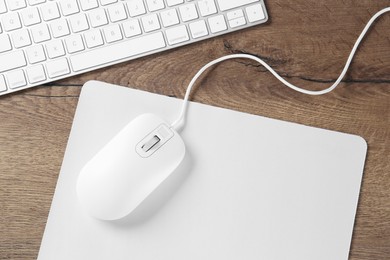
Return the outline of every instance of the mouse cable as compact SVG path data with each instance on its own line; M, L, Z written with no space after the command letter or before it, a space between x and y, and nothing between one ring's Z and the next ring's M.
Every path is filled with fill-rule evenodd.
M376 19L385 13L390 11L390 6L381 10L374 15L369 21L358 38L349 56L345 66L343 70L338 78L333 85L323 90L316 91L308 90L298 87L288 82L282 77L272 68L263 60L255 56L247 54L233 54L224 56L214 60L210 62L201 68L192 79L189 84L187 88L183 103L181 112L178 119L170 126L178 131L184 126L188 103L189 96L196 80L200 77L203 72L212 66L223 61L230 59L242 58L246 59L250 59L256 61L262 65L276 77L280 81L286 86L298 92L310 95L322 95L330 92L337 87L344 77L361 42L365 36L367 32Z

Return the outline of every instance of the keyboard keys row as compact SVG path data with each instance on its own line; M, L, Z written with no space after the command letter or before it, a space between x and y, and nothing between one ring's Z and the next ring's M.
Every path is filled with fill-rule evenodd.
M163 26L168 27L176 25L180 23L176 9L171 9L161 13L160 18L162 22L162 26L161 25L157 14L155 13L141 18L141 24L135 19L129 20L120 25L116 24L103 28L102 32L107 43L115 42L123 39L122 29L124 36L128 38L133 37L142 33L141 25L145 32L151 32L160 29ZM10 35L15 48L20 48L28 46L32 44L32 40L36 43L39 43L51 40L51 35L55 38L60 38L71 34L70 28L66 19L59 19L50 25L50 32L47 24L41 24L31 28L32 39L30 37L30 33L27 29L19 30ZM227 18L229 26L233 28L247 24L243 10L239 9L227 13ZM211 33L217 33L221 31L227 30L227 24L223 15L219 15L208 18L208 22ZM100 31L93 30L84 35L87 47L93 48L104 44ZM71 18L70 23L73 31L80 32L90 28L84 13ZM265 18L262 8L260 4L256 4L245 8L249 22L257 21ZM67 45L70 53L78 52L85 49L81 36L73 37L72 35L71 39L66 39ZM208 34L207 27L200 22L195 25L189 25L194 39ZM0 34L0 53L12 50L11 41L10 37L5 34ZM53 41L48 47L49 57L53 58L64 55L63 51L54 54L49 50L54 49L64 49L59 47L58 41ZM188 10L192 9L191 5L183 6L183 8ZM169 35L176 30L172 30L167 34ZM176 43L176 40L171 40L172 44ZM49 48L55 44L57 48ZM187 18L191 16L191 10ZM200 31L194 33L193 30Z
M26 86L28 83L33 84L41 82L47 80L46 71L45 73L44 65L40 64L32 67L29 67L25 70L20 69L11 71L6 73L5 74L7 81L6 81L4 76L0 74L0 92L7 91L7 86L11 89L15 89ZM65 75L70 74L70 68L68 62L66 58L62 58L57 60L51 61L46 64L47 73L49 78L54 78Z
M80 8L77 0L62 0L57 2L59 2L62 13L65 17L80 12L81 10L86 11L99 7L98 0L79 0ZM46 0L28 0L28 5L34 6L39 4L46 3L45 5L42 5L42 13L46 22L60 17L60 11L56 2L46 2ZM14 11L21 9L26 8L27 4L26 0L8 0L6 5L5 0L0 0L0 14L7 12L7 7L8 5L9 10ZM229 10L252 3L259 1L257 0L242 0L238 1L230 0L217 0L221 11ZM213 0L204 0L199 2L199 8L206 16L208 12L212 13L216 12L215 4ZM146 4L150 13L165 8L164 0L146 0ZM129 0L128 3L132 8L130 10L144 9L145 7L142 0ZM184 0L166 0L168 6L170 7L184 3ZM119 2L118 0L100 0L100 4L104 6Z
M27 6L27 2L31 6L40 5L38 4L46 3L46 0L8 0L6 4L5 0L0 0L0 14L7 12L7 6L10 11L14 11L28 7ZM77 0L61 0L60 3L62 12L64 16L70 15L76 13L80 11L78 5ZM81 9L84 11L90 10L98 7L98 0L78 0L81 5ZM50 3L50 2L45 5L49 7L43 10L56 13L60 14L57 6L54 2ZM117 0L101 0L101 5L107 5L118 2Z
M30 67L26 69L27 79L28 77L28 83L26 79L25 70L14 70L9 72L5 74L7 79L7 84L4 77L4 76L0 74L0 92L7 91L7 85L11 89L15 89L26 86L29 83L32 84L38 83L47 80L47 77L45 72L44 65L35 65L37 66ZM55 78L61 76L66 75L70 73L70 68L67 59L63 58L64 59L60 59L53 61L49 62L46 67L49 78Z
M31 26L41 22L41 15L44 21L51 21L60 18L61 14L57 2L49 2L40 7L40 13L38 7L29 8L21 12L21 17L16 12L3 15L1 20L5 31L12 31L22 27L22 18L24 26ZM124 3L119 3L108 7L107 12L111 22L116 22L124 20L128 18L125 6L128 5L128 11L131 17L135 17L146 13L145 5L143 0L131 0ZM109 23L107 15L104 9L97 9L88 13L90 21L92 27L97 27L105 25ZM179 8L179 10L182 21L186 22L198 18L197 8L196 8L194 3L190 3ZM61 7L62 13L65 16L73 15L79 13L80 11L76 0L63 0L58 3ZM202 16L208 16L217 12L216 6L214 0L203 0L198 2L199 11ZM156 11L164 8L165 6L163 0L145 0L149 11ZM81 1L81 4L84 8L89 10L98 7L98 3L91 0ZM83 22L84 30L89 28L85 28L87 21L85 14L78 17ZM174 2L173 4L183 3L181 2ZM77 27L77 23L72 23ZM0 3L0 10L2 8ZM77 29L73 32L79 31Z
M21 7L19 12L10 12L0 16L0 60L6 60L11 62L0 63L0 95L10 90L21 88L33 84L43 83L100 67L137 57L141 55L153 53L201 38L227 31L231 28L242 26L265 18L261 3L253 4L247 7L235 8L237 0L128 0L124 1L114 0L65 0L57 1L34 0L26 1L26 5L31 7ZM217 6L222 4L228 11L223 14L218 12ZM8 3L2 7L2 0L0 0L0 11L9 7ZM242 0L247 2L259 0ZM97 8L103 4L105 8ZM165 10L166 6L174 6Z
M70 54L85 50L85 47L90 48L94 48L103 45L104 42L111 43L121 40L125 37L128 38L140 35L142 31L139 21L135 19L131 19L120 25L116 24L106 27L101 30L91 30L87 32L83 36L79 35L68 36L64 41L65 45L63 45L63 41L57 40L53 40L45 45L49 58L53 59L65 55L65 47ZM166 35L169 45L173 45L185 41L189 40L188 33L185 26L179 26L179 28L168 29ZM11 34L13 42L15 48L21 48L32 44L30 35L27 29L23 29ZM35 43L39 43L50 40L51 36L47 25L42 24L32 28L32 37ZM141 21L144 32L151 32L161 28L158 15L154 13L150 15L142 17ZM209 28L212 33L217 33L228 29L227 24L223 15L217 15L207 19ZM65 19L61 19L50 25L53 38L59 38L70 34L70 30ZM239 9L227 13L227 20L230 27L234 28L246 24L243 10ZM195 23L190 23L189 28L192 38L197 38L202 37L208 34L208 29L204 21L200 20ZM161 14L161 20L165 28L179 24L179 19L175 9L171 9ZM260 3L246 8L247 16L250 23L265 18ZM84 13L79 16L73 18L77 19L71 21L72 27L78 31L82 31L89 28ZM9 36L5 34L0 34L0 53L8 51L12 49L11 42ZM37 56L37 48L42 50L42 46L39 46L32 49L36 58L29 59L30 63L34 63L44 60L42 55ZM104 36L105 42L102 36Z
M113 62L129 57L156 50L166 47L165 39L161 31L141 37L106 46L76 55L70 57L70 62L74 71L81 71ZM9 88L13 89L25 86L27 83L23 70L14 70L28 65L25 57L23 51L19 51L1 55L0 59L6 59L11 62L0 64L0 72L12 71L6 73ZM47 62L46 67L47 73L49 78L54 78L71 73L70 67L67 58L61 58ZM184 25L167 30L166 35L170 45L189 40L186 26ZM47 43L46 47L49 58L53 58L66 55L61 39ZM27 69L28 78L30 83L34 83L46 80L46 77L43 65L38 65ZM27 50L28 60L32 63L40 62L46 59L44 51L42 46L38 45ZM69 38L67 46L73 46L67 51L72 54L74 51L84 49L82 37L76 34L73 38ZM1 89L5 89L5 81L0 81Z
M132 57L144 53L160 49L166 46L162 31L156 33L110 45L91 51L82 53L77 55L71 56L69 60L74 71L78 71L85 70L123 59L127 57ZM22 50L17 52L9 53L0 56L0 59L5 59L9 61L8 63L0 63L0 72L5 72L9 89L14 89L22 87L27 85L27 81L25 75L25 71L17 68L25 67L28 64ZM66 57L48 61L45 66L48 78L54 78L69 74L71 73L70 65ZM26 71L28 77L28 81L33 84L47 79L44 66L39 64L39 65L27 68ZM35 63L46 59L44 51L41 46L36 46L28 50L28 58L30 62ZM65 55L61 40L58 40L47 45L48 55L49 57ZM7 90L7 85L4 76L0 74L0 92ZM72 48L79 48L83 44L80 38L74 38L72 42L74 44ZM70 54L73 50L68 50Z
M81 13L72 16L68 19L58 19L51 22L50 27L53 38L59 38L71 34L70 28L75 33L90 29L86 14ZM89 20L92 27L96 28L105 25L109 23L105 10L101 9L97 9L89 13ZM186 22L199 18L195 4L191 3L178 8L182 22ZM38 43L45 41L50 40L50 34L46 25L41 24L31 28L34 42ZM116 4L108 8L108 12L113 22L117 22L127 19L127 15L123 4ZM168 27L179 23L179 17L176 9L170 9L161 13L160 17L164 27ZM11 31L22 27L17 13L11 13L2 18L5 30ZM149 32L160 28L159 21L156 14L142 18L145 32ZM204 0L199 2L199 9L202 16L207 16L216 13L216 8L213 0ZM33 25L40 22L39 14L33 11L29 11L26 15L26 24ZM230 23L231 27L236 27L245 24L243 15L242 18ZM248 14L250 22L254 21L253 17L257 15L255 10L251 10ZM223 24L218 25L218 21L216 21L218 27L212 29L212 33L218 31L223 28ZM264 19L264 14L259 3L259 12ZM133 4L137 1L144 2L141 0L132 0L126 4ZM48 13L54 14L59 17L58 9L57 11ZM56 4L54 2L50 4Z

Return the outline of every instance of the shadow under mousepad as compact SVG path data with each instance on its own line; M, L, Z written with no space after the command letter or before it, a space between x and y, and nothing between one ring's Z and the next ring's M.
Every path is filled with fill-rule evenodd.
M357 136L290 123L195 103L190 104L187 123L181 134L186 146L186 155L181 166L130 215L121 221L102 221L90 218L77 200L76 186L78 175L83 166L117 133L136 116L146 113L154 113L170 123L177 117L181 107L181 100L95 81L90 81L83 87L39 253L38 260L132 259L137 260L208 260L266 259L271 260L346 260L348 257L367 147L365 141Z

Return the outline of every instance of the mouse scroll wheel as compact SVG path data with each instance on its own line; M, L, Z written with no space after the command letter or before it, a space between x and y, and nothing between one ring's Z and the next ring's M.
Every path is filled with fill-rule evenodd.
M142 146L141 148L145 151L143 152L147 152L152 149L155 145L161 141L161 139L156 135L155 135L143 145Z

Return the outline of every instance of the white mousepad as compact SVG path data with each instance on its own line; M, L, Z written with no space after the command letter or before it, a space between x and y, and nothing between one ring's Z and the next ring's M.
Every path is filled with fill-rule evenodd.
M123 127L140 113L155 113L170 122L175 120L181 108L182 100L94 81L90 81L83 87L38 257L39 260L125 260L239 260L287 260L347 260L351 241L367 147L365 141L360 137L276 120L195 103L190 104L187 123L181 135L186 145L186 156L182 165L128 218L122 221L110 222L99 221L88 216L78 202L76 192L77 177L83 165Z

